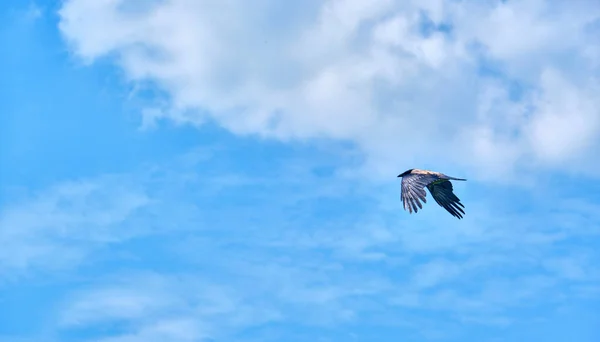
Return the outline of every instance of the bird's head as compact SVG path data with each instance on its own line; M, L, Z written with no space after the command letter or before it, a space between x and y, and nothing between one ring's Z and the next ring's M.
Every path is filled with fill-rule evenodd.
M410 169L398 175L397 177L401 177L405 176L410 173L412 173L410 172L414 169Z

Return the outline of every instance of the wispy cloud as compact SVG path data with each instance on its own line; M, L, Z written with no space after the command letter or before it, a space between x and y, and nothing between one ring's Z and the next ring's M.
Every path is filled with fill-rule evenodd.
M39 268L61 261L51 256L69 257L69 251L77 251L77 263L64 259L61 266L88 270L85 282L62 294L60 319L54 328L58 336L84 331L102 331L103 341L142 341L253 340L278 340L278 327L313 328L308 336L336 334L345 329L361 340L371 335L358 331L357 324L412 332L422 337L437 337L433 331L425 332L430 314L440 315L436 324L446 324L460 337L459 324L505 327L522 318L521 310L556 309L576 300L592 300L599 275L594 270L599 258L592 245L578 243L582 239L597 241L600 228L585 222L599 220L593 207L578 208L572 200L558 202L556 211L540 221L540 213L548 211L541 202L529 217L510 207L487 212L504 199L478 195L479 204L472 204L470 218L459 223L433 206L419 216L409 216L400 211L396 188L362 181L358 187L355 179L340 177L336 169L331 173L314 173L331 164L342 165L348 161L327 153L298 155L275 162L265 176L249 165L233 169L223 168L235 157L228 148L203 149L132 173L63 184L3 211L3 222L12 222L10 232L20 232L25 238L5 238L17 253L44 243L46 254L21 254L20 258ZM19 219L19 213L36 211L44 224ZM99 260L111 267L104 271L94 271ZM474 202L476 197L466 196L465 201Z
M0 274L2 278L32 270L42 271L49 269L66 267L77 263L96 246L108 243L119 242L137 234L135 227L125 230L114 229L131 218L134 213L149 204L149 199L144 193L128 187L126 180L115 177L107 176L95 180L67 182L55 186L42 192L11 203L0 211L0 238L6 244L0 253Z

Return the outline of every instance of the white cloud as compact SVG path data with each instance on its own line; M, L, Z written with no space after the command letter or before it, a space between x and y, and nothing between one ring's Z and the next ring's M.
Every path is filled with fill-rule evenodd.
M370 1L335 0L319 3L290 4L289 10L284 9L275 1L264 1L251 5L244 1L211 2L183 0L148 3L136 10L124 9L124 1L68 0L62 6L60 28L75 54L89 61L112 55L133 82L153 81L170 95L172 102L163 114L178 122L202 123L208 115L235 133L265 135L283 139L323 137L353 141L365 152L374 173L395 173L400 166L453 163L459 168L472 167L471 177L493 178L540 165L563 171L580 170L593 162L582 158L568 168L562 165L574 155L590 156L598 145L599 128L593 119L600 116L600 106L595 96L599 76L594 51L598 34L592 21L600 19L600 5L593 1L583 1L567 6L556 1L529 0L520 2ZM498 82L478 74L481 58L488 59L499 66L510 82ZM519 101L506 95L489 104L489 84L506 93L509 83L521 83L525 92ZM491 120L480 120L482 100L495 115ZM446 25L450 32L432 30L432 25ZM422 35L423 24L432 32ZM423 21L422 12L429 16L429 23Z
M531 128L531 142L534 150L543 162L549 162L558 163L568 161L581 156L582 151L591 150L600 142L598 131L600 127L600 102L595 94L600 91L600 87L596 84L589 85L581 84L577 86L564 80L561 75L553 70L548 70L541 73L541 85L544 93L536 102L538 109L536 117L530 122Z
M114 230L113 228L128 219L138 210L151 203L146 195L129 186L126 180L116 177L106 177L92 181L68 182L56 186L23 201L6 206L0 212L0 239L6 244L0 251L0 274L2 278L17 275L24 271L52 269L70 266L79 262L97 245L119 241L138 234L139 230Z
M135 324L136 328L134 332L108 337L102 340L107 342L128 341L199 341L208 335L202 320L190 318L190 312L203 308L208 310L214 300L206 300L207 293L186 294L190 289L175 282L169 282L164 277L154 274L137 274L133 273L118 279L112 279L112 286L101 286L73 295L70 302L61 315L60 324L63 328L92 326L107 323L125 321ZM198 302L197 307L193 304L189 304L190 301Z
M418 266L412 281L414 286L421 288L427 288L432 287L453 277L458 274L458 267L453 263L443 260L434 260Z

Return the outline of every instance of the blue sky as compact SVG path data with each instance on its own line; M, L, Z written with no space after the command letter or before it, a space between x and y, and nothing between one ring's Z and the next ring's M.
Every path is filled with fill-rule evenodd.
M600 341L600 161L600 99L600 6L594 0L569 3L557 1L429 1L349 0L293 2L233 0L219 3L183 0L141 2L120 0L6 1L0 7L0 86L0 242L0 341L100 341L104 342L205 341ZM403 211L397 174L415 166L469 179L454 186L468 213L458 221L431 201L416 216Z

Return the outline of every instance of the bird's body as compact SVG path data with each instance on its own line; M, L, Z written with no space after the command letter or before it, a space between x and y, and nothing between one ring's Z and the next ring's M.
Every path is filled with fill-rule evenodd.
M401 196L404 208L412 214L413 211L418 213L418 209L422 209L422 205L420 201L426 202L426 192L424 188L427 187L432 196L437 203L455 217L461 219L465 213L463 209L464 205L460 203L460 199L453 193L453 187L450 180L455 180L466 181L466 179L451 177L441 173L427 170L415 169L410 169L397 176L402 178L401 187Z

